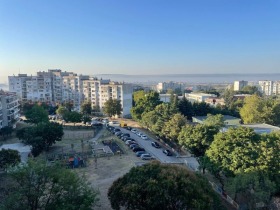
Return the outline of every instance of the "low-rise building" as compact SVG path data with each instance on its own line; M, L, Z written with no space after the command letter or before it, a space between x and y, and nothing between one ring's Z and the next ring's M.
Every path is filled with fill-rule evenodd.
M227 127L229 126L233 126L240 125L241 120L242 119L238 118L228 115L224 115L223 118L224 122ZM191 118L194 120L192 121L200 124L202 124L205 122L203 121L207 119L207 116L196 116Z
M268 125L270 124L261 123L258 123L254 124L244 124L240 126L244 127L251 128L257 133L261 134L266 133L270 133L274 131L280 131L280 128L276 126Z
M217 95L213 94L201 93L185 93L185 95L186 99L192 102L205 102L206 99L211 98L217 98Z

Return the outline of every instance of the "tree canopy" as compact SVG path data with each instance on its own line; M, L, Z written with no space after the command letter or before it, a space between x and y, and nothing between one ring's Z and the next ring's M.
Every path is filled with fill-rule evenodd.
M47 122L49 121L48 117L48 113L43 107L36 104L30 109L31 110L26 111L25 116L27 120L28 120L32 123L37 124L41 122Z
M280 101L275 99L269 98L261 98L261 97L257 95L253 95L249 97L246 97L244 101L244 105L240 110L240 114L244 123L266 123L274 125L280 125Z
M204 178L193 173L182 167L173 165L164 165L157 162L153 162L139 167L135 167L122 177L116 180L110 188L108 192L108 196L111 203L112 209L119 210L123 208L130 210L163 209L169 210L178 209L220 209L220 204L217 195L212 189L212 188Z
M193 154L198 157L204 155L206 150L207 150L213 141L214 139L214 135L216 135L219 131L218 127L203 125L205 124L199 124L197 125L187 125L183 128L179 134L178 141L179 139L179 144L185 147Z
M10 172L9 175L13 180L5 193L5 197L0 205L0 209L9 210L27 209L34 210L41 209L50 210L54 209L65 210L91 210L98 200L98 192L89 186L91 185L87 183L84 178L79 177L76 173L63 167L56 165L51 165L47 166L46 163L36 162L31 162L17 169Z
M115 115L120 115L122 111L122 108L121 101L116 99L111 99L111 98L107 100L104 104L103 112L106 114L111 117Z
M85 115L90 115L92 111L92 109L91 102L89 101L85 101L81 106L81 113Z
M7 149L1 149L0 152L0 168L6 169L7 168L10 166L15 166L19 163L21 159L18 151L17 150Z
M20 140L21 138L25 144L33 146L31 151L34 156L38 156L43 150L48 150L50 146L52 146L57 141L61 141L64 134L62 125L58 123L54 122L48 122L46 123L39 123L38 125L30 127L26 127L21 129L17 132L17 136Z

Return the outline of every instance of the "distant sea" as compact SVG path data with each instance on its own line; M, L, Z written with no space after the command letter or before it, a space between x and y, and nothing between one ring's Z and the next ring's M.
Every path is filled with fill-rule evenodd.
M218 83L233 83L234 81L243 80L255 83L261 80L274 80L272 81L280 80L280 73L278 74L179 74L145 75L136 75L114 74L101 74L93 75L99 78L105 79L109 79L112 81L127 82L132 83L155 84L159 82L166 82L170 81L187 83L194 84L202 84L207 83L205 84Z

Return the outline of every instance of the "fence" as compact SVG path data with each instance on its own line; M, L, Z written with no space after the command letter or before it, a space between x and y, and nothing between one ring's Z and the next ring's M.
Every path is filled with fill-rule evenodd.
M209 182L214 190L215 191L224 199L234 207L234 208L239 209L239 205L228 195L218 186L213 182L209 181Z

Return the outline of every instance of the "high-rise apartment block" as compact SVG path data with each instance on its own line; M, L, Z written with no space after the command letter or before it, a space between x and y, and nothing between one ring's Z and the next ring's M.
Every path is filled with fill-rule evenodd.
M239 91L243 89L244 87L248 85L248 81L241 80L243 81L234 81L234 91Z
M123 107L123 116L126 116L130 114L130 109L132 106L132 86L129 84L113 82L109 80L99 80L96 78L85 75L78 75L72 72L64 72L58 69L54 69L46 72L37 72L37 76L28 76L25 74L20 74L17 76L9 76L9 90L17 93L21 101L26 102L44 102L52 104L59 104L67 102L71 102L76 110L79 110L83 101L90 101L93 107L98 107L102 110L106 101L110 98L119 99Z
M162 82L158 83L156 87L157 91L161 93L161 92L165 92L170 89L174 91L174 90L179 89L181 90L184 89L184 85L182 85L182 83L175 82L169 81L171 82Z
M19 107L18 98L16 94L11 92L6 92L2 90L0 92L0 128L7 126L11 126L16 123L19 119L20 116L19 111Z
M259 86L262 93L269 96L272 95L279 95L280 93L280 81L276 81L262 80L264 81L259 81Z

